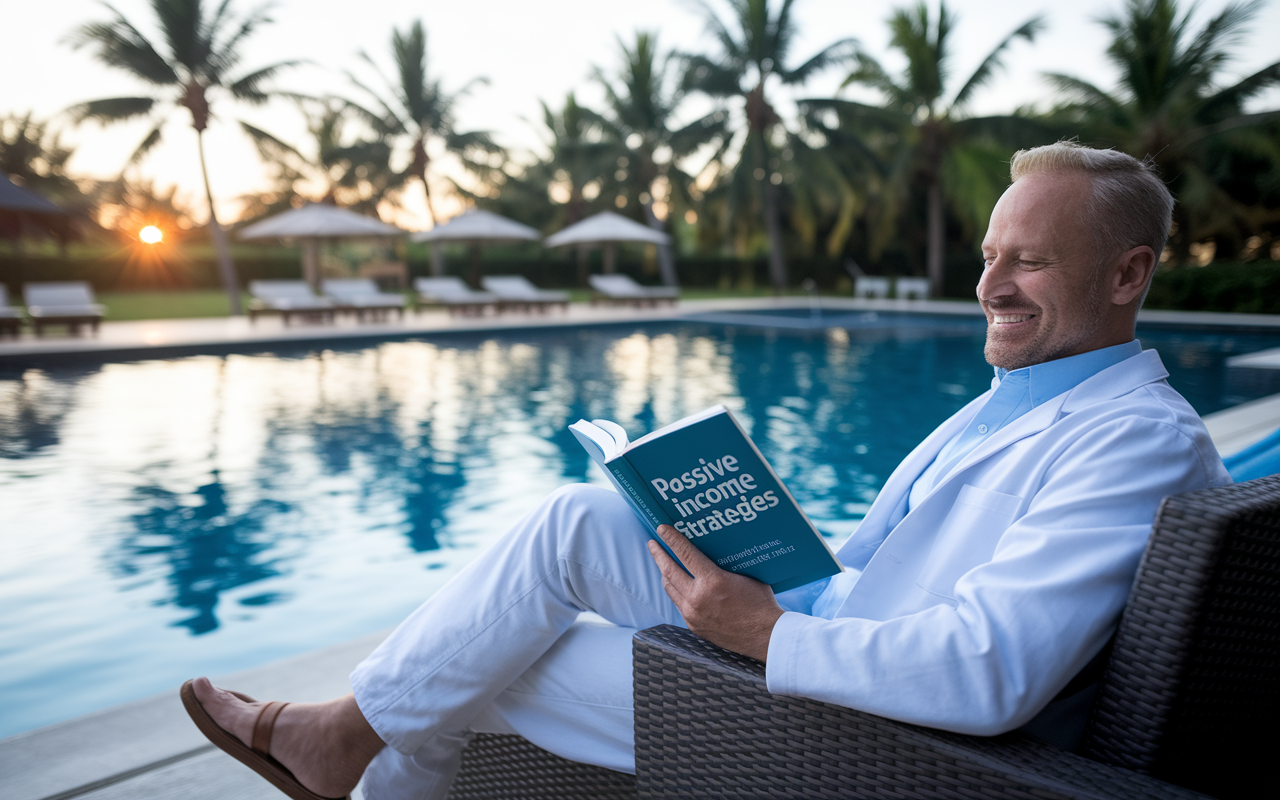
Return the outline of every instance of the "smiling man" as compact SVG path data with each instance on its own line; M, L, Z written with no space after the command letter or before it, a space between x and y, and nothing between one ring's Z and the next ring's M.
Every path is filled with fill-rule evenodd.
M206 736L296 798L345 795L362 779L366 798L444 798L468 737L475 732L514 732L567 758L632 772L630 637L634 630L662 623L684 625L718 645L765 661L769 691L822 700L913 723L986 736L1019 727L1069 749L1079 737L1092 692L1091 672L1115 628L1160 500L1167 495L1230 482L1199 417L1168 384L1159 358L1134 339L1135 317L1168 234L1173 198L1149 166L1123 154L1060 143L1015 154L1011 186L995 208L983 246L985 269L976 291L989 321L985 357L996 370L992 388L942 424L894 470L854 535L839 551L843 574L775 597L766 585L719 569L668 526L658 532L690 570L686 574L653 542L616 493L588 486L559 489L406 620L352 675L354 694L321 704L260 703L197 680L182 687L183 702ZM579 620L582 611L595 611L612 625Z

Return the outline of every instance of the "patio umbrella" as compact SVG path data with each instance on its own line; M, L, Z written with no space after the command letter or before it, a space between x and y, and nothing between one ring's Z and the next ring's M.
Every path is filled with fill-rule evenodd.
M310 204L301 208L291 210L252 224L241 230L237 237L243 240L280 239L298 239L302 248L304 278L318 291L320 279L319 268L319 242L324 239L396 236L405 234L402 229L356 213L327 204Z
M481 242L509 241L537 241L541 235L536 229L485 210L473 209L429 230L413 234L411 240L417 242L441 243L453 241L469 242L471 257L471 283L478 289L480 280L479 249ZM433 258L433 273L442 273L441 264Z
M66 239L72 232L69 214L50 201L32 191L14 184L4 173L0 173L0 236L17 239L25 231L33 229L52 232L60 239Z
M639 242L662 246L671 244L671 236L613 212L604 211L568 227L547 238L544 243L546 247L556 247L569 245L600 246L604 249L604 273L614 273L616 266L616 243L621 242Z

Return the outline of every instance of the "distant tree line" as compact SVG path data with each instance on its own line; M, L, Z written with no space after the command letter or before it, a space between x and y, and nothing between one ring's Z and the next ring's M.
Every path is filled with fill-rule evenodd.
M907 63L894 75L852 39L836 41L814 54L797 54L793 0L709 0L701 5L709 34L702 52L667 50L653 31L618 40L617 62L592 70L605 101L598 109L582 105L575 94L542 103L539 151L510 153L488 132L462 129L457 110L484 78L450 89L429 68L427 34L420 21L393 31L386 60L360 52L350 97L289 95L306 121L306 139L294 142L242 122L268 169L270 189L245 199L244 221L312 201L328 201L374 215L403 203L409 192L420 192L434 225L442 192L550 232L607 209L673 234L677 247L657 253L657 271L665 282L679 281L681 260L731 258L766 261L769 280L781 291L794 280L788 264L824 259L856 272L928 276L939 295L947 288L946 267L974 256L995 201L1008 183L1008 161L1014 150L1070 137L1154 160L1178 200L1166 266L1280 257L1280 110L1257 111L1248 104L1280 81L1280 60L1234 83L1223 80L1226 69L1263 0L1234 3L1197 26L1176 0L1130 0L1101 22L1111 37L1105 56L1116 72L1109 90L1064 73L1048 75L1054 105L979 117L971 109L1017 42L1034 42L1047 23L1036 16L1014 27L969 76L954 74L957 19L945 3L901 7L889 17L890 45ZM151 0L162 41L152 43L122 16L80 26L69 42L155 87L154 96L109 98L71 108L75 122L151 118L154 124L129 163L154 148L167 115L181 106L200 135L207 125L213 101L260 103L273 96L272 81L295 61L238 71L244 41L270 20L265 7L240 18L196 0ZM65 173L70 151L45 122L14 115L0 122L0 169L58 202L104 205L174 207L173 197L135 180L94 187ZM834 71L875 101L814 97L799 100L793 118L778 113L773 101L780 86L802 87L817 73ZM215 219L212 237L229 271L231 258Z

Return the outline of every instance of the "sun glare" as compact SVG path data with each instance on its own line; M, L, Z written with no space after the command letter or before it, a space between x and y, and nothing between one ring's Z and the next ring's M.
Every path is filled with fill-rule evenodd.
M139 238L143 243L150 244L157 244L163 240L163 233L157 226L146 226L139 232Z

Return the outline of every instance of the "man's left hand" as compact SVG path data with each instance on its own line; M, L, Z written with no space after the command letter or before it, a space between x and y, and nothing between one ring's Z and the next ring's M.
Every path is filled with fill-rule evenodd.
M783 612L769 586L756 580L720 569L673 527L665 525L658 527L658 533L693 576L687 574L654 540L648 543L649 550L663 575L665 590L679 609L691 631L721 647L762 661L766 660L772 628Z

